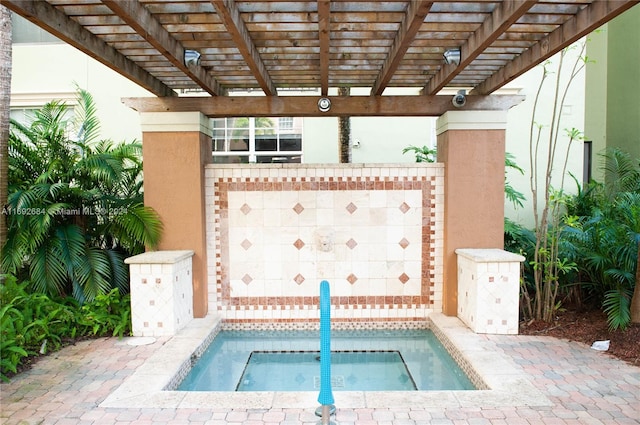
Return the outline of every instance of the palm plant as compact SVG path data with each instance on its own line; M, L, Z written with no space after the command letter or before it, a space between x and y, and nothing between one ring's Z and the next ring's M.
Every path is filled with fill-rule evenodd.
M579 192L568 211L571 216L570 225L566 230L568 240L571 244L573 257L582 273L580 283L590 297L597 303L601 303L608 318L609 325L612 329L625 328L631 320L631 302L640 254L637 249L640 242L640 164L635 164L629 155L617 149L612 149L605 154L605 170L607 175L605 184L591 184L587 190ZM639 285L635 282L636 292Z
M94 101L88 92L78 89L78 103L73 121L66 119L66 104L52 101L36 112L32 123L28 126L13 121L9 147L9 196L6 208L8 223L8 237L2 253L2 268L4 272L16 274L31 281L34 290L51 295L72 295L81 302L92 300L96 295L108 293L113 287L125 292L128 288L128 271L123 262L125 256L142 252L145 247L155 248L160 240L161 222L153 210L143 205L141 147L139 142L117 145L110 141L97 141L99 126Z

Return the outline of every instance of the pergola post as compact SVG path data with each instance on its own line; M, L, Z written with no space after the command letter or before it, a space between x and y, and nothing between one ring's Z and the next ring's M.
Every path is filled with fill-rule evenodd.
M457 315L458 285L458 277L456 248L495 248L502 249L504 244L504 211L505 133L507 118L507 111L449 111L438 118L436 126L438 161L445 164L444 190L445 196L444 210L443 313L450 316Z
M164 228L159 250L194 250L193 263L193 313L196 318L207 316L208 308L205 190L204 165L210 163L212 159L211 131L208 117L198 112L150 112L141 114L141 123L143 134L143 154L144 194L145 204L155 209L161 217Z

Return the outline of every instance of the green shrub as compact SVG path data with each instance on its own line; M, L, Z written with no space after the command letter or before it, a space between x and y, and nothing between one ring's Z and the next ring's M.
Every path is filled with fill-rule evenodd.
M4 284L0 285L0 369L0 379L7 381L9 374L17 372L20 365L26 357L42 355L59 349L65 344L77 338L88 336L123 336L131 333L131 313L129 295L121 295L116 288L107 294L99 295L90 303L81 306L72 298L52 299L42 293L28 293L28 282L18 283L15 277L6 275Z
M86 304L81 307L81 316L80 323L86 327L88 332L95 336L104 336L108 335L121 337L131 334L131 313L130 298L129 294L122 296L117 289L114 289L107 294L97 295L93 302Z

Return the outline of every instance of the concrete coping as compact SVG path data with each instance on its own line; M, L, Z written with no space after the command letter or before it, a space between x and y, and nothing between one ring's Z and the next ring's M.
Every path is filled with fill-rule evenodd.
M176 250L174 251L151 251L127 258L124 260L126 264L173 264L190 257L194 255L194 250Z
M521 262L525 261L525 257L517 254L500 249L462 249L460 248L455 250L455 253L460 256L479 263L492 262Z

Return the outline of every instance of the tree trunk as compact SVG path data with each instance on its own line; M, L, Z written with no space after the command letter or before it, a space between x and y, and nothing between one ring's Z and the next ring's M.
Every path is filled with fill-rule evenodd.
M350 117L338 117L339 131L340 157L340 163L351 163L351 136ZM339 96L350 96L350 87L339 87Z
M631 318L631 323L640 323L640 243L638 249L638 255L636 268L635 281L635 287L631 302L630 310Z
M11 81L12 59L12 27L10 10L0 4L0 204L3 210L7 202L8 192L8 150L10 107ZM5 215L0 215L0 250L4 247L7 236L7 223Z

